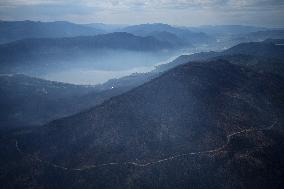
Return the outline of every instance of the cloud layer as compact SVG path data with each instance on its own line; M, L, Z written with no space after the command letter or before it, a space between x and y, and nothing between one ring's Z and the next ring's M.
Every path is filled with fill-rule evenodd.
M162 22L179 25L193 25L216 24L245 24L271 26L284 26L284 0L80 0L82 1L71 0L1 0L0 5L0 19L5 20L21 20L26 19L50 21L55 20L66 20L78 22L101 22L114 23L133 24L151 22Z

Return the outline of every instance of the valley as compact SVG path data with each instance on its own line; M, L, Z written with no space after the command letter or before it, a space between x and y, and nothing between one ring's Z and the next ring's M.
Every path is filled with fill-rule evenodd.
M121 189L184 188L213 189L282 188L284 171L284 102L284 51L283 30L263 27L235 25L183 27L160 23L133 25L97 24L78 24L67 22L0 21L0 189L47 189L78 188Z

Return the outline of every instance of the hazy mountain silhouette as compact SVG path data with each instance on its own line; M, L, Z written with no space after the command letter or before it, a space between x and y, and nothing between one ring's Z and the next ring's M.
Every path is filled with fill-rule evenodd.
M185 45L186 44L190 45L193 44L197 44L210 43L216 41L211 37L203 33L199 32L193 32L184 28L180 28L171 26L166 24L156 23L158 24L145 24L130 26L123 29L121 30L123 31L134 34L134 35L143 36L151 36L156 33L163 32L171 33L171 35L174 35L178 37L175 39L175 43L180 43L178 42L183 41ZM171 41L173 42L173 37L171 37Z
M215 36L234 35L240 35L249 34L247 33L262 31L266 30L268 29L263 27L259 27L240 25L215 25L217 26L209 25L208 26L204 25L206 26L194 27L188 27L189 29L194 31L203 32L207 34Z
M176 35L172 33L164 31L160 31L156 32L153 32L148 35L151 36L161 41L163 41L167 42L171 44L175 47L177 48L186 47L190 47L190 45L191 44L187 43L180 38Z
M122 24L112 24L96 23L91 23L89 24L85 24L86 26L95 28L101 30L108 32L116 32L127 26Z
M160 41L152 37L140 37L125 33L111 33L107 34L94 36L83 36L71 38L61 38L53 39L49 38L31 39L26 39L6 44L0 45L0 52L1 72L4 73L14 72L18 73L22 73L27 70L38 69L38 73L44 70L48 70L54 67L61 68L69 68L75 66L82 65L79 67L84 67L84 63L86 62L94 68L100 68L105 66L98 63L98 66L92 62L98 62L100 61L95 61L97 57L108 59L104 56L110 56L112 51L112 54L117 54L120 52L126 56L124 60L127 60L127 52L131 57L131 52L137 52L154 53L159 54L158 52L172 48L172 45L166 42Z
M238 36L238 37L232 39L240 42L251 41L263 41L269 39L283 39L284 37L284 30L282 29L276 29L272 30L268 30L252 32L247 34Z
M277 29L280 32L276 32L276 29L271 29L263 27L259 27L242 25L222 25L212 26L208 26L192 27L188 27L189 30L197 32L202 32L208 35L212 36L216 38L217 43L215 43L215 46L219 47L220 49L229 48L236 45L240 43L251 42L259 42L267 39L272 38L276 39L283 38L283 34L281 38L281 32Z
M103 30L81 25L63 21L51 22L45 22L25 21L0 21L0 43L7 43L13 41L29 38L60 38L65 37L86 36L90 36L100 34L104 32Z

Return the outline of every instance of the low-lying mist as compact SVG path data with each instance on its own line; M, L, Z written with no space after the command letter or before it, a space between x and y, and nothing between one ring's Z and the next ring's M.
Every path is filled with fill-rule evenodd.
M145 52L137 52L121 50L107 50L103 51L98 51L92 54L80 55L69 57L58 57L53 60L39 60L40 62L36 61L31 65L21 66L17 72L45 79L76 84L80 84L93 85L103 83L110 79L117 78L129 75L133 73L141 73L148 72L154 69L156 65L167 62L180 54L177 52L161 52L157 53Z
M133 73L142 73L151 71L154 68L150 66L148 67L139 67L127 70L123 70L109 71L105 70L79 69L81 68L75 69L65 70L52 73L49 73L41 77L44 79L55 81L58 81L68 83L84 85L94 85L103 83L111 79L118 78L125 76L130 75Z

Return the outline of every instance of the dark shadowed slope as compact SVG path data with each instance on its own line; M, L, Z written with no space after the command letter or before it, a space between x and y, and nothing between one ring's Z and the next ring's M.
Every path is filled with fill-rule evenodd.
M168 70L176 66L184 64L190 61L206 61L220 59L226 60L234 64L246 66L250 67L257 71L265 67L264 71L271 73L276 73L276 74L284 76L281 70L283 70L284 50L284 46L280 44L284 43L283 40L267 40L262 42L242 43L222 52L204 52L198 53L191 55L185 55L181 56L172 62L170 63L161 65L157 67L156 71L163 71Z
M284 44L283 46L284 40L284 39L281 39L277 40L268 40L261 42L242 43L223 52L223 55L238 54L251 55L263 57L272 58L284 59L284 53L283 55L284 49Z
M99 89L93 86L81 86L49 81L33 78L22 75L0 75L0 129L3 129L44 124L49 121L73 114L96 105L113 96L120 94L126 90L126 87L122 87L113 89Z
M32 130L27 133L14 133L13 138L0 146L6 153L1 159L2 174L0 178L6 188L17 186L36 188L40 187L65 188L166 188L264 188L270 187L279 188L284 185L282 179L283 171L283 128L283 104L284 86L283 79L270 75L260 74L244 67L231 64L225 61L215 61L204 63L192 63L178 67L151 81L120 96L113 98L99 106L71 117L55 121L43 128ZM6 160L10 156L14 158Z
M97 29L90 27L62 21L52 22L44 22L24 21L0 21L0 43L7 43L13 41L29 38L59 38L64 37L87 36L91 36L103 33L103 30Z

